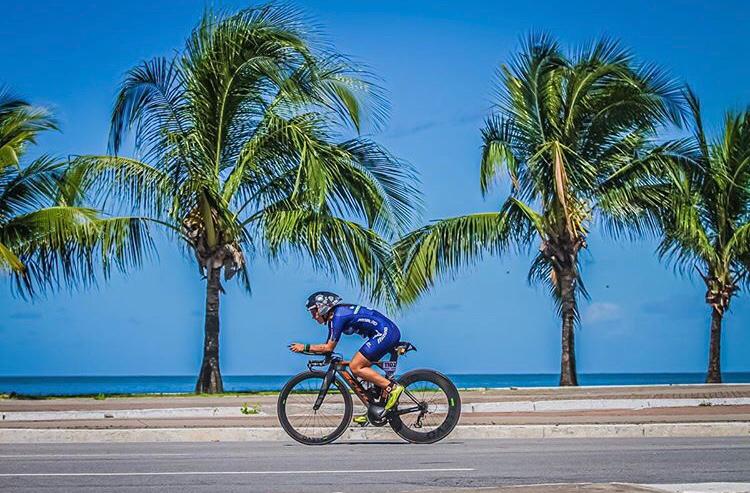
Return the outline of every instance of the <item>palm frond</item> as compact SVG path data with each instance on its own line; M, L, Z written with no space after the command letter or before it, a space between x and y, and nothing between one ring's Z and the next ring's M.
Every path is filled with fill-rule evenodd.
M23 263L9 247L0 242L0 270L7 270L19 272L23 272L25 268Z
M265 243L271 256L277 258L283 253L292 252L304 255L319 269L332 273L340 272L349 282L356 282L374 300L381 301L393 306L396 302L395 274L389 244L372 231L354 222L319 212L294 209L269 211L262 218Z
M64 162L55 159L48 156L43 156L20 168L6 168L0 172L0 221L8 220L17 215L50 204L58 192L58 183L64 172Z
M513 134L515 126L513 121L499 117L495 115L487 119L485 127L482 131L483 143L480 173L480 184L483 195L487 193L503 167L507 169L514 187L518 188L518 161L513 153Z
M188 102L185 97L185 76L176 61L163 58L155 58L139 65L130 70L120 88L111 118L110 149L114 154L118 154L125 138L131 130L135 127L136 146L142 150L146 158L166 155L165 150L175 148L170 136L186 136L193 126L188 109Z
M403 280L400 289L399 299L405 304L411 303L435 284L438 278L454 276L462 269L475 264L486 254L499 254L508 248L516 226L507 214L487 212L441 220L418 229L404 236L395 243L394 248L396 259L403 272Z
M67 205L79 205L83 203L95 204L105 208L120 207L159 219L163 219L169 216L171 208L180 203L180 186L173 181L173 176L159 168L131 158L116 156L83 155L75 157L60 180L60 195L58 200Z
M37 136L45 131L58 129L56 122L45 108L32 106L27 102L11 95L6 88L0 86L0 171L5 167L11 165L19 166L20 157L29 145L36 143Z
M15 275L16 285L21 293L33 295L49 289L90 285L95 282L97 271L108 277L113 266L124 272L129 267L140 267L144 256L154 251L147 220L130 217L101 218L94 209L64 206L57 206L40 209L17 217L3 227L3 239L15 239L16 249L25 268Z
M404 232L413 223L416 213L421 210L422 204L418 188L419 176L416 170L408 163L396 157L383 147L370 139L359 138L340 143L338 147L345 152L345 158L342 162L343 166L338 175L341 182L333 182L340 187L339 197L348 194L365 207L365 214L371 226L387 235Z

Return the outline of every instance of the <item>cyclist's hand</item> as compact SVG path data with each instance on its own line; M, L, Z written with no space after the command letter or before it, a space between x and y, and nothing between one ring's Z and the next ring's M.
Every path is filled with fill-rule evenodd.
M293 352L302 352L304 349L304 345L299 343L293 343L289 345L289 349Z

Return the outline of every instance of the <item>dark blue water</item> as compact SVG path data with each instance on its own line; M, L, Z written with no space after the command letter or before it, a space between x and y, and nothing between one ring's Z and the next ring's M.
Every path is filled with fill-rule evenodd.
M195 376L86 376L82 377L0 377L0 393L8 394L12 392L24 395L72 395L150 393L174 393L191 392L195 384ZM449 376L459 388L545 387L558 385L558 374L456 374ZM704 373L648 373L622 374L579 374L580 385L632 385L704 383ZM224 376L225 391L278 391L291 376L285 375L277 376ZM750 371L741 373L724 373L723 378L726 383L750 383Z

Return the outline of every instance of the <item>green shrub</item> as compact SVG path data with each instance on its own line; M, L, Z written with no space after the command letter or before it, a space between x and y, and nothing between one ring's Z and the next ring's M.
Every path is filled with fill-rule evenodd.
M240 408L240 412L245 415L251 415L258 414L260 410L260 406L257 404L255 404L250 407L249 408L248 403L244 403L242 407Z

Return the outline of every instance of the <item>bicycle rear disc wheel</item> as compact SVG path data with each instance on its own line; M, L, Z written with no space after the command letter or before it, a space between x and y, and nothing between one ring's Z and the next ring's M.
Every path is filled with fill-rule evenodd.
M399 400L398 410L418 406L423 410L399 415L395 414L390 419L390 424L394 431L405 440L414 443L433 443L443 439L451 432L458 422L461 411L461 405L460 396L454 384L445 376L438 372L431 370L415 370L404 374L398 381L405 389Z
M301 443L309 445L320 445L332 442L344 433L352 419L353 407L351 396L347 387L338 378L332 382L323 402L318 410L313 409L326 375L324 372L313 371L301 373L292 378L284 387L280 393L277 405L277 413L282 427L290 437Z

